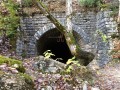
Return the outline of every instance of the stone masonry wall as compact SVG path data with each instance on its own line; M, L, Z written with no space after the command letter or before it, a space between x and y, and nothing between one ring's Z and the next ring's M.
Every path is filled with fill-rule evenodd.
M112 45L112 40L110 40L110 35L116 32L117 28L116 23L110 16L110 11L108 11L102 12L102 11L98 13L97 14L93 12L83 13L77 13L73 16L72 20L73 24L73 28L74 32L76 32L78 36L75 36L77 41L81 46L82 49L93 53L96 56L95 59L99 65L100 66L107 63L110 59L110 57L109 53L113 46ZM18 30L21 32L20 36L17 40L17 46L16 51L18 55L23 56L32 57L37 55L36 45L36 41L46 32L56 27L46 18L46 17L41 14L35 14L34 16L28 17L21 17L21 28ZM65 27L65 13L53 13L53 14ZM105 42L102 37L103 34L104 36L108 36L106 40L108 40ZM102 34L102 35L101 36L100 31Z
M113 48L113 44L112 40L111 35L117 32L117 24L114 20L110 15L111 15L111 11L105 11L103 12L99 12L96 17L97 17L96 28L97 26L97 32L98 32L96 36L97 46L97 53L96 51L97 55L97 58L96 58L98 61L99 66L101 66L109 62L111 59L110 53ZM101 36L105 36L106 38L106 40L103 39L105 38ZM100 34L101 32L102 34L102 35Z

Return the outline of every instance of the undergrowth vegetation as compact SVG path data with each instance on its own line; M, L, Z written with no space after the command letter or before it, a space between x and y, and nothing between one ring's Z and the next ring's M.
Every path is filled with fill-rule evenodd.
M23 0L22 3L23 7L29 7L33 5L32 0Z
M81 82L88 81L91 85L93 82L92 72L85 66L80 65L79 61L74 57L76 56L73 57L69 59L68 60L66 63L65 69L59 72L61 75L70 75L72 78L68 80L65 81L67 81L73 83L71 84L75 83L73 79L75 79L76 76L78 80L79 79ZM48 50L43 53L45 58L45 59L49 59L53 56L56 56L50 51L52 50Z
M2 1L0 4L1 9L0 10L1 10L0 13L0 19L1 17L0 22L0 29L2 30L6 30L8 36L11 37L12 37L12 34L13 36L16 32L16 30L19 25L19 12L18 14L19 5L12 0L7 0L9 1Z
M21 76L25 78L25 82L33 86L34 86L34 84L31 76L25 73L19 73Z
M20 18L19 14L18 10L19 12L19 5L13 0L9 0L5 1L7 0L2 0L0 3L0 37L4 38L2 41L5 43L6 38L9 38L10 39L10 43L15 49L15 45L17 36L17 29L19 25Z
M31 76L28 75L28 74L25 73L25 67L23 65L22 61L17 60L9 58L0 55L0 66L2 68L3 67L4 68L5 66L4 65L7 64L6 69L8 67L12 69L15 70L15 69L18 70L18 73L15 74L17 74L20 75L21 77L23 77L26 83L31 85L34 86L34 83L32 79ZM5 75L5 73L7 70L4 71L4 69L3 70L0 69L0 74L2 76L2 75ZM3 66L2 66L3 65ZM14 74L14 73L13 74Z
M88 7L96 7L100 6L100 5L102 1L103 0L78 0L80 5L81 6L90 8Z

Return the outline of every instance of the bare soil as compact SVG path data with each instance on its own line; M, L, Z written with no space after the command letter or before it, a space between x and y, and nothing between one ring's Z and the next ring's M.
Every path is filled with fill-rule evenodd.
M120 67L120 62L119 61L116 63L112 62L107 65L103 68L97 71L96 70L96 74L97 80L95 82L95 86L100 88L100 90L120 90L120 71L119 73Z

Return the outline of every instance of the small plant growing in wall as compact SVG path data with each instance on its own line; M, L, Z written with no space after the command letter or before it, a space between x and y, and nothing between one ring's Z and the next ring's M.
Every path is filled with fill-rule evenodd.
M102 32L99 30L97 30L97 32L101 37L103 41L103 42L107 42L108 41L108 37Z
M28 55L27 54L25 50L24 49L21 55L23 59L24 58Z

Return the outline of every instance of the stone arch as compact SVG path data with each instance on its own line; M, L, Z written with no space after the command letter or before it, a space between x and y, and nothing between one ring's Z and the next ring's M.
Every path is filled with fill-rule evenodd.
M42 29L41 27L34 35L35 39L38 40L43 34L52 29L56 27L55 26L54 24L49 24L45 25Z
M51 29L42 34L37 41L36 47L37 49L37 54L39 55L43 55L43 53L47 50L51 50L54 55L55 53L55 56L51 57L54 59L61 58L64 60L61 60L61 62L66 63L66 62L69 58L73 58L72 57L71 53L66 43L65 38L56 28L52 28L54 29Z
M43 55L43 53L47 50L51 50L53 54L54 54L57 56L52 58L54 59L59 58L63 58L64 60L60 62L66 63L67 60L72 57L71 53L66 43L64 36L60 39L63 39L64 42L55 42L58 40L54 38L57 37L59 37L60 33L61 34L53 24L49 24L49 25L44 26L41 30L37 31L34 36L36 38L37 42L36 46L38 56L39 55ZM79 29L81 28L74 28L74 29L73 33L79 45L83 44L82 43L82 42L86 42L84 41L85 37L85 36L82 35L86 35L84 34L86 33L82 30ZM84 36L82 37L80 36ZM85 45L81 45L83 46ZM67 56L64 56L65 55Z
M87 44L91 42L91 39L87 33L82 29L76 25L73 25L73 28L74 32L78 32L76 33L81 37L82 41L86 43ZM55 26L54 24L48 24L46 25L42 28L39 29L34 35L34 36L36 39L37 40L45 33L50 30L56 27Z

